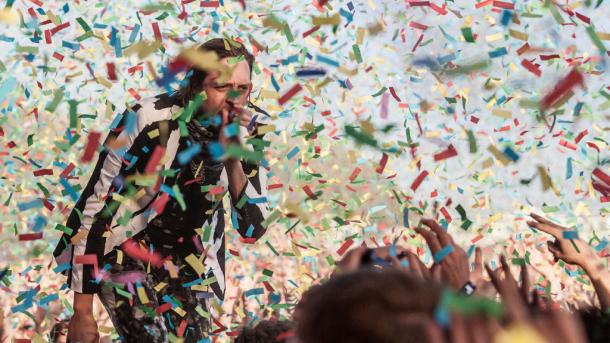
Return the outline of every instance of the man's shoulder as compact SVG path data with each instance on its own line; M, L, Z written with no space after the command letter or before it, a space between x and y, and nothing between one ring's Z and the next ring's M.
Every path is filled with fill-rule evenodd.
M138 121L144 126L156 122L171 119L173 113L179 108L176 104L175 100L166 93L162 93L157 95L142 99L138 104Z

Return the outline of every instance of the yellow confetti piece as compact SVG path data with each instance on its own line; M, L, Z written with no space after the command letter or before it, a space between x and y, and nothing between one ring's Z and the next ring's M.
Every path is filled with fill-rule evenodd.
M600 40L610 40L610 33L600 32L596 32L597 35Z
M174 279L178 277L177 270L176 266L174 265L172 261L167 260L165 263L165 268L169 271L170 277L170 278Z
M19 22L19 17L18 13L14 11L9 8L2 8L4 9L0 9L0 22L4 23L13 24L18 24Z
M74 244L78 244L81 240L85 239L88 234L88 230L79 230L71 239L71 243Z
M500 118L508 119L512 118L512 114L511 111L503 109L498 108L494 108L491 113L495 116L502 117Z
M152 138L158 137L160 133L159 130L160 129L156 129L154 130L153 130L149 132L148 133L149 138L154 139Z
M277 127L273 124L269 124L271 125L263 125L258 128L258 133L263 134L265 134L271 132L275 132L276 128Z
M495 336L494 343L509 343L513 342L532 343L545 343L546 341L539 333L530 327L526 325L516 325L511 327L507 330L501 332Z
M195 309L196 312L202 317L208 319L212 318L211 317L209 312L204 310L201 306L202 305L198 305Z
M495 158L499 161L505 166L509 164L510 162L510 160L500 151L493 145L491 145L488 147L488 151L490 151Z
M514 38L517 39L525 41L527 41L529 37L527 33L522 32L515 30L509 29L509 35Z
M186 313L181 307L178 307L172 310L177 313L179 316L183 317L187 314Z
M141 60L158 50L162 47L162 42L156 40L152 42L142 41L133 44L128 48L124 50L124 55L129 56L137 53L138 58Z
M312 20L312 24L315 26L331 25L333 26L338 25L341 23L341 19L339 13L335 13L333 16L327 17L313 17Z
M149 303L149 299L144 288L142 287L138 287L136 288L138 296L142 304L146 304Z
M195 270L198 275L203 275L205 269L203 264L202 263L194 254L189 254L185 259L186 262Z
M167 285L167 283L163 282L161 282L154 287L155 291L159 292L160 291L166 287Z

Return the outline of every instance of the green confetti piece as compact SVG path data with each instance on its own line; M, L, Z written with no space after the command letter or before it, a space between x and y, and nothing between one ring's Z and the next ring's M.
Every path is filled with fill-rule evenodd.
M384 87L379 90L379 91L372 95L372 97L376 97L382 94L387 91L388 88L384 86Z
M473 132L471 131L473 130L467 130L468 141L469 145L469 152L472 153L476 153L477 151L477 143Z
M92 31L90 27L85 21L82 17L78 17L76 20L81 27L82 27L85 32L90 32Z
M359 46L356 44L355 44L352 46L355 58L357 63L361 63L363 62Z
M64 94L62 89L58 89L56 90L55 90L53 99L50 103L49 102L45 108L45 110L46 110L50 112L54 112L60 102L63 98Z
M262 273L263 275L271 277L272 276L274 272L270 270L266 269L263 269Z
M269 248L276 256L280 256L280 255L271 244L267 241L265 243Z
M463 27L462 29L461 27L462 34L466 42L475 42L472 32L472 29L469 27Z
M294 41L294 38L289 27L289 25L285 24L283 27L283 32L287 39L290 43Z
M184 198L177 184L172 187L172 189L174 193L174 197L179 204L182 210L184 211L188 208L187 207L185 203Z
M211 234L212 229L210 225L206 225L206 227L204 228L202 240L205 242L209 241Z
M276 209L261 223L262 226L266 228L266 227L280 217L281 213L280 211Z
M587 25L586 30L589 36L593 42L595 46L599 49L602 55L605 55L607 50L606 49L603 43L594 30L593 26L588 26Z

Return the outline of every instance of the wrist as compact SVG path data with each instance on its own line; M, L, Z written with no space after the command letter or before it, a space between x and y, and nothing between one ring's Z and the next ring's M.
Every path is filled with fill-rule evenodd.
M74 312L82 315L87 314L93 314L93 294L86 294L74 292L74 297L73 305L74 309Z
M605 273L608 273L602 261L598 259L594 259L589 262L586 263L581 266L585 272L589 275L590 278L597 278L601 276Z

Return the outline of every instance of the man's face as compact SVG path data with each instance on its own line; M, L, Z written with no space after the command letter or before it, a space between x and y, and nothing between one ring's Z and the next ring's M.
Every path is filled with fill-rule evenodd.
M207 99L202 103L201 108L207 115L216 115L226 108L231 113L234 107L242 107L246 105L252 86L250 78L250 68L245 58L236 63L230 63L231 59L236 59L229 57L220 60L220 62L231 67L232 71L229 77L224 80L220 77L220 72L214 71L208 74L204 80L203 91L207 94Z

